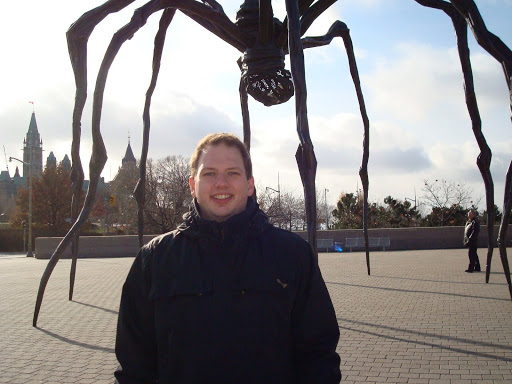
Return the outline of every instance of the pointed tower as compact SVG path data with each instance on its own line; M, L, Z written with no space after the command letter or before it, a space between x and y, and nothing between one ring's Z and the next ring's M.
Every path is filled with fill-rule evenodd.
M25 187L25 182L24 178L20 176L20 174L18 166L17 165L15 173L12 180L16 186L16 189L18 189L18 187Z
M35 116L35 114L33 111L31 118L28 131L26 137L24 140L23 157L23 161L28 164L23 164L23 176L28 183L29 169L28 163L32 163L32 172L34 176L40 176L42 172L43 167L42 148L42 141L39 134Z
M136 160L133 153L130 143L130 137L128 140L128 145L125 154L124 158L122 160L122 167L136 167Z
M57 164L57 161L55 156L54 155L53 151L52 150L47 158L46 163L46 168L50 168L51 167L56 168Z
M71 170L71 162L67 154L66 153L63 159L60 164L63 168L69 171Z

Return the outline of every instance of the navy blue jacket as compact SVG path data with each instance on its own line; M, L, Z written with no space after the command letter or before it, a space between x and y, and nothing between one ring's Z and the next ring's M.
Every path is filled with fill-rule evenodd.
M340 383L339 357L335 350L339 339L339 329L334 309L317 263L307 242L290 232L273 227L258 206L251 199L246 210L222 223L207 221L200 218L196 207L187 215L185 223L172 232L159 236L142 248L136 258L123 287L116 340L116 353L120 366L115 375L119 384L152 383L194 384L307 383Z

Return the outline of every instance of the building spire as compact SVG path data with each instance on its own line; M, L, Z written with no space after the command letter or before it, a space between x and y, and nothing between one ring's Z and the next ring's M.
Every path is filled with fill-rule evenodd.
M33 139L37 138L37 140L34 140L34 144L39 144L40 139L38 129L36 120L35 116L35 112L32 112L31 118L27 135L27 137L32 136L35 138Z
M24 140L23 155L23 160L25 163L23 166L23 175L26 179L29 173L29 169L28 164L32 164L32 171L35 176L39 176L42 171L42 141L39 133L35 115L35 112L32 112L31 118L28 131Z
M130 142L130 137L128 134L128 143L124 158L122 160L122 167L131 165L136 166L136 159L133 153Z

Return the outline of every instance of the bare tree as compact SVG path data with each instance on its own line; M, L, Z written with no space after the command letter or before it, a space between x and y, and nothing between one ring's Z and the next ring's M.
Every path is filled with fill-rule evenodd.
M443 226L451 222L453 217L460 214L461 209L463 211L478 205L481 200L481 196L476 200L472 199L473 190L463 182L446 181L445 179L432 181L425 179L422 190L424 194L422 198L427 206L431 208L431 215L435 213L435 216L439 218L438 225Z
M191 199L188 180L190 175L190 168L188 160L181 156L168 156L155 162L149 158L147 166L146 187L145 220L149 232L154 233L164 233L174 228L181 223L183 214L187 212Z
M257 191L257 200L260 207L266 214L268 216L271 223L277 226L280 226L281 220L281 209L280 191L274 190L269 188L265 188Z
M302 230L306 228L306 215L304 198L290 191L281 189L280 191L269 188L257 192L259 205L269 218L270 222L279 227L291 230Z
M305 229L306 225L306 215L304 199L302 196L297 196L291 192L285 191L281 196L281 215L283 226L283 228L290 230L301 230Z

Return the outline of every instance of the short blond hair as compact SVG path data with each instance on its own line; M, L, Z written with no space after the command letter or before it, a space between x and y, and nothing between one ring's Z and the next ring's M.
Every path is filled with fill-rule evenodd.
M191 177L195 177L197 174L200 155L203 153L208 146L214 146L223 144L229 147L234 147L238 149L242 157L243 162L247 179L252 178L252 162L248 151L244 144L236 135L229 133L214 133L206 136L200 140L193 153L190 159L190 163Z

